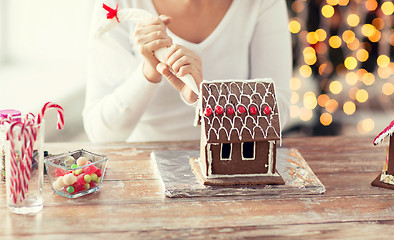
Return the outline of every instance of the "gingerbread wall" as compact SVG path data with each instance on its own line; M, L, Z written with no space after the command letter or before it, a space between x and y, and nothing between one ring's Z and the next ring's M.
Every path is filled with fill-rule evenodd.
M238 142L232 144L232 151L231 160L220 160L221 144L211 144L210 149L212 152L212 174L259 174L268 172L269 143L266 141L255 142L255 160L242 160L242 153L241 149L242 143Z
M394 175L394 135L391 135L390 138L388 155L389 160L388 161L388 168L387 173L393 175Z

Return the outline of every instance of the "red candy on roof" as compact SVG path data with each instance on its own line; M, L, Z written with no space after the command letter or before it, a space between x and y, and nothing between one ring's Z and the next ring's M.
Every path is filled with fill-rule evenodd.
M227 114L230 115L234 114L235 110L234 112L234 108L230 107L227 109Z
M268 106L267 105L264 109L264 113L267 115L271 113L271 108Z
M213 112L212 113L212 109L208 107L208 108L205 109L205 116L209 117L210 116L211 116Z
M224 114L223 113L223 107L219 106L218 105L215 109L216 113L220 115Z
M251 106L253 107L250 107L250 112L253 116L254 115L257 113L257 108L255 106Z

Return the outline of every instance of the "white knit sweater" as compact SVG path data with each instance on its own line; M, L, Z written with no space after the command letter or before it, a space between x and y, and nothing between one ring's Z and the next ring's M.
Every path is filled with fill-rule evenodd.
M182 100L179 93L163 78L160 83L154 84L147 81L142 72L142 57L135 46L133 37L134 23L127 22L120 24L99 39L93 37L90 43L89 65L86 98L83 116L85 130L91 141L97 142L120 141L162 141L195 140L200 139L200 128L193 126L195 107L187 104ZM182 45L194 51L202 58L203 70L203 79L208 80L231 79L249 79L269 77L275 80L282 130L289 117L290 92L289 83L292 73L291 60L291 46L286 5L284 0L233 0L232 4L218 26L205 40L198 44L189 42L168 31L169 35L175 43ZM107 5L114 7L119 3L119 9L134 7L145 9L157 16L157 13L151 0L121 0L119 1L106 1ZM106 17L106 12L101 8L102 2L98 0L93 20L92 35L97 23Z

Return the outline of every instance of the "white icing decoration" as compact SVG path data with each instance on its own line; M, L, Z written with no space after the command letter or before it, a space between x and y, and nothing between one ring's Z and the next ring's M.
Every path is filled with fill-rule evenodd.
M391 185L394 185L394 176L390 174L386 174L388 173L383 171L380 178L380 181Z
M380 146L383 142L384 139L388 136L392 137L390 136L392 136L394 131L394 127L393 126L390 130L390 132L386 132L380 135L378 135L380 136L376 138L374 142L374 145L376 145Z
M273 154L273 150L275 142L276 141L269 141L269 147L268 162L269 163L268 166L268 173L272 173L274 165L273 167L273 164L274 157Z
M279 113L277 110L277 102L274 94L269 91L273 83L272 79L256 79L254 80L224 80L208 81L204 80L200 87L205 89L209 94L206 98L200 92L199 113L201 117L201 121L205 121L210 128L206 130L207 140L212 140L211 135L213 134L214 139L218 140L220 130L224 130L225 136L228 141L230 141L232 131L236 131L241 142L244 131L254 139L258 128L266 139L268 135L268 131L272 129L277 138L281 140L281 133L279 129L275 129L272 125L272 119L275 118L279 119ZM235 111L232 119L226 116L226 112L219 116L214 110L216 105L224 106L229 105L233 106ZM244 106L247 112L252 104L257 108L257 115L247 115L244 119L239 116L238 109L239 106ZM270 106L271 112L268 116L263 113L264 107L269 105L265 102L267 98L272 98L274 102L273 106ZM204 101L206 103L206 107L210 107L213 111L212 123L210 120L204 113L205 108L201 107ZM231 127L229 131L223 126L223 119L227 119L231 123ZM263 129L258 124L261 120L268 122L268 128ZM258 105L252 100L252 96L259 96L262 103ZM257 91L258 86L265 88L265 95L261 96ZM229 90L235 85L240 94L238 96ZM241 103L241 98L245 98L245 97L249 99L249 105L247 106ZM247 121L252 121L254 128L250 129L245 126ZM239 129L234 126L236 121L240 121L243 127ZM218 92L217 100L214 98L212 92L216 92ZM225 99L225 104L219 104L220 99ZM236 103L232 104L229 99L236 99ZM214 125L220 125L217 129L213 128ZM249 83L255 83L254 89ZM245 94L245 91L250 91L252 94ZM235 81L243 83L240 85L236 84ZM229 87L225 84L230 82ZM220 87L217 85L214 83L219 83ZM213 101L214 105L209 102Z
M213 144L208 143L207 146L207 153L208 173L206 174L211 175L212 175L212 156L211 145L218 145L218 143L211 143ZM205 175L205 171L203 171L204 173Z
M268 176L279 176L279 174L275 173L271 174L273 173L267 172L269 173L255 174L234 174L230 175L226 174L212 174L206 177L210 179L215 178L222 178L227 177L225 178L242 177L251 177Z
M386 129L379 134L374 140L374 145L380 145L387 136L392 136L394 131L394 123L393 123L394 121L392 121L387 128L388 129Z

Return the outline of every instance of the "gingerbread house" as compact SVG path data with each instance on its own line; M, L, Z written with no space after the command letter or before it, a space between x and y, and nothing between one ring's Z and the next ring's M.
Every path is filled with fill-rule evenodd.
M380 145L383 143L384 139L388 137L390 138L389 142L389 146L387 147L386 154L386 159L382 172L371 184L374 186L382 187L385 188L394 189L394 139L393 135L394 129L394 121L392 121L379 135L375 137L374 142L373 140L374 145Z
M214 185L257 184L285 184L276 170L276 151L277 143L281 138L281 132L278 107L273 79L256 79L254 80L230 80L202 81L198 105L196 109L196 116L195 125L201 124L201 141L199 165L193 169L205 185Z

